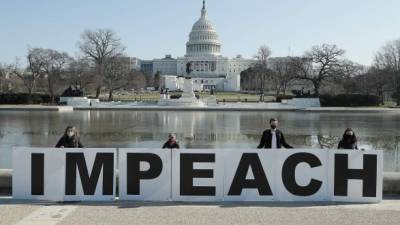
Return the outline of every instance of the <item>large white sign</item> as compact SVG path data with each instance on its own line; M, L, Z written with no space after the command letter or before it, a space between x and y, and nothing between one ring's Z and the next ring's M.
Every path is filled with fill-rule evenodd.
M268 201L277 200L273 193L277 193L276 184L276 178L275 174L277 173L276 161L278 156L278 151L253 149L255 150L240 151L234 150L226 150L222 151L224 154L224 199L226 201Z
M119 200L166 201L331 201L354 202L378 202L382 200L383 164L382 151L321 150L317 149L282 149L278 150L256 149L181 149L177 150L163 149L119 149L118 170L116 169L117 149L64 149L32 148L14 148L13 153L13 197L17 199L49 200L56 201L95 201L114 200L116 192L116 173L119 173Z
M119 149L119 199L124 200L160 201L164 201L171 200L171 151L163 149Z
M13 151L13 177L12 182L13 194L13 198L20 199L44 200L59 201L109 201L115 199L115 179L116 149L89 149L45 148L15 148Z
M178 150L172 150L172 199L176 201L223 201L223 187L224 165L223 151L216 149L206 149L202 150L186 149L182 149Z

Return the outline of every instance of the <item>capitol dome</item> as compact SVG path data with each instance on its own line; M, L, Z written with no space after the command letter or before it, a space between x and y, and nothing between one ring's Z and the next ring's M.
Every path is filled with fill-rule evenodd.
M195 22L189 35L189 40L186 45L186 56L220 56L221 44L218 39L218 35L215 28L212 23L208 20L205 5L205 1L203 0L203 7L201 11L201 16L199 20Z

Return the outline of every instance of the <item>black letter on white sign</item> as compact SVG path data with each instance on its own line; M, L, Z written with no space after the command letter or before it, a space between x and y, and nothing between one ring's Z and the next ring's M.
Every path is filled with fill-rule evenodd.
M31 195L43 195L44 193L44 154L42 153L32 153L31 158Z
M363 181L363 197L376 197L377 173L377 155L363 155L363 169L348 169L348 154L336 154L335 157L334 192L334 196L347 196L348 190L348 179L358 179Z
M140 195L140 179L153 179L157 177L161 174L163 167L161 158L158 155L150 153L127 153L127 195ZM150 168L146 171L140 171L140 162L149 162Z
M294 195L301 196L310 196L316 193L320 189L322 185L321 181L315 179L311 179L310 183L306 186L301 186L297 184L295 177L295 172L296 168L299 163L305 163L309 164L311 168L317 167L322 165L318 157L310 153L297 153L288 157L285 161L283 165L282 172L282 180L284 185L288 191Z
M215 162L215 154L192 154L186 153L180 155L180 195L195 196L215 196L216 192L216 188L213 186L196 186L198 187L193 186L193 178L213 178L213 170L209 169L193 169L193 164L199 162L206 162L208 163Z
M92 171L90 175L88 171L84 155L84 153L66 153L66 172L65 195L76 195L76 175L77 173L76 168L78 167L79 172L83 189L84 195L94 195L97 185L101 170L103 170L103 195L113 195L114 173L114 153L97 153L95 159Z
M254 188L258 189L259 195L272 195L272 192L262 165L257 153L244 153L241 158L231 186L228 195L241 195L243 189L249 188L254 189ZM254 176L254 179L246 179L250 166Z

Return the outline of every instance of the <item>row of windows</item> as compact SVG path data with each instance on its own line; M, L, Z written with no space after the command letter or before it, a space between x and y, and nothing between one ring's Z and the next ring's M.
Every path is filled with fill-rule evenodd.
M177 68L154 68L154 71L159 71L163 73L163 74L168 73L175 73L177 72Z
M176 68L176 65L173 65L169 66L154 66L154 68L162 68L166 69L171 68Z
M195 83L198 83L198 81L202 84L207 83L205 84L209 83L208 80L194 80ZM210 80L210 83L214 83L214 81L212 80Z
M176 60L175 62L171 62L173 63L169 62L155 63L154 66L169 66L176 65Z
M210 26L196 26L197 30L202 29L212 29L212 27Z
M196 51L194 52L205 51L220 52L220 48L222 47L215 45L199 44L201 45L191 45L187 47L188 51L191 52Z
M159 68L166 69L173 68L177 68L176 64L175 66L155 66L152 68Z
M205 85L202 87L206 90L209 90L216 89L216 85Z
M196 35L191 35L190 39L193 40L191 39L197 40L201 40L218 39L218 36L216 35L200 35L194 36Z

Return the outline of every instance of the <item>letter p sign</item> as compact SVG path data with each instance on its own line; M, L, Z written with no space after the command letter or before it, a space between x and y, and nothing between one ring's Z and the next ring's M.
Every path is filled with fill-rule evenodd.
M119 188L120 200L132 200L155 201L161 201L170 200L171 184L170 178L171 172L170 152L162 149L148 149L144 150L132 149L119 149Z

